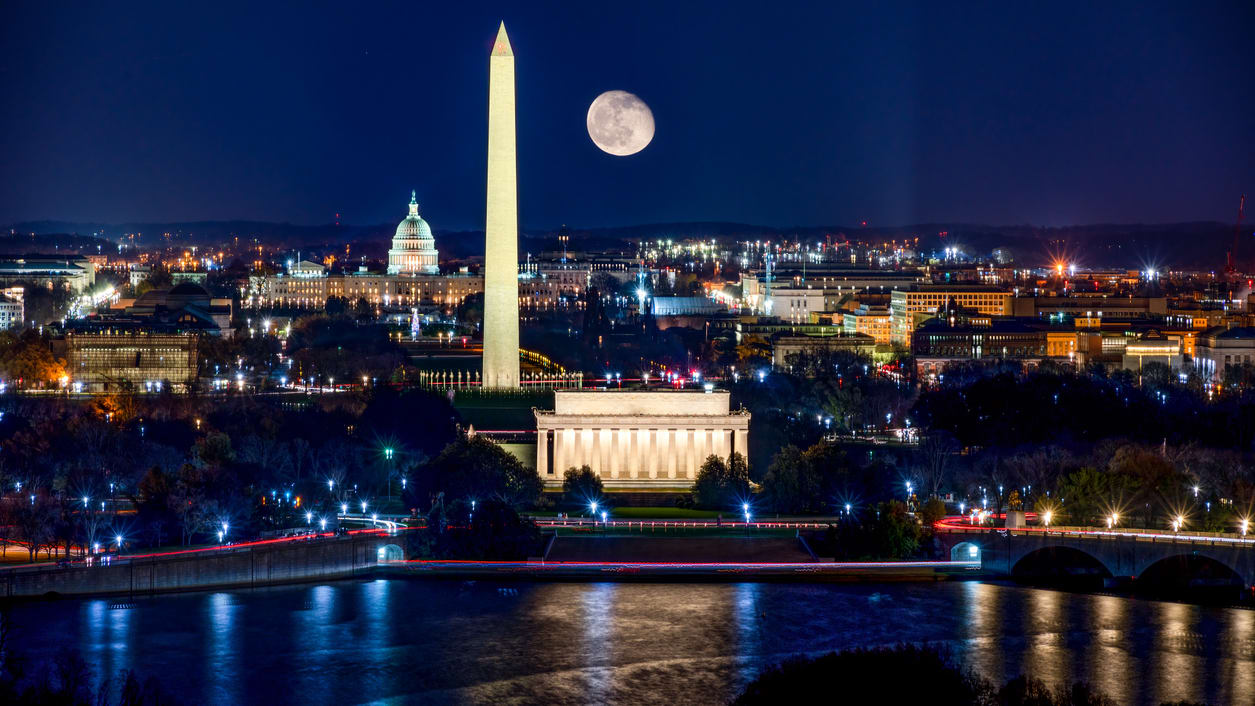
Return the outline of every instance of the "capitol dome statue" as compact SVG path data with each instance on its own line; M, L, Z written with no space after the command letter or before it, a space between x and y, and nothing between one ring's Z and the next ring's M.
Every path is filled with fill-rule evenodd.
M407 217L398 225L388 255L388 274L439 274L438 253L431 230L427 222L419 216L416 192L412 192L412 196Z

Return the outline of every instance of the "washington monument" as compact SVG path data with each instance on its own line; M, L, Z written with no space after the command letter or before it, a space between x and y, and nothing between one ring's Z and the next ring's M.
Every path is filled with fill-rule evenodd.
M514 57L503 21L490 54L486 222L486 244L484 286L484 313L482 386L489 389L518 388L519 381L518 242Z

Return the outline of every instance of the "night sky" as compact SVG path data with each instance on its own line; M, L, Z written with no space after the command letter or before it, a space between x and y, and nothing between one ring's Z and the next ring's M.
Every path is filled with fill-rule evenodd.
M311 224L392 222L403 217L412 187L435 229L483 228L488 55L499 20L505 19L516 53L521 221L530 228L718 220L777 225L898 225L937 221L1055 225L1106 222L1232 221L1240 194L1255 190L1255 2L1021 3L851 3L848 7L736 0L714 3L520 3L464 9L461 2L335 3L99 3L9 2L0 7L0 223L37 219L110 222L251 219ZM611 88L635 92L654 110L658 136L641 154L620 158L597 151L584 130L590 100Z

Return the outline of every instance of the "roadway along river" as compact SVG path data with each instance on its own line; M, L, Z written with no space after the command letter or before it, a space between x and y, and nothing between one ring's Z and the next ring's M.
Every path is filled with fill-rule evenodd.
M307 706L371 702L492 703L715 703L732 696L763 667L789 654L927 640L947 645L955 657L998 683L1024 671L1053 683L1084 678L1123 704L1152 704L1183 699L1220 704L1248 703L1255 690L1255 611L1073 593L978 582L891 584L825 584L471 583L396 579L143 598L17 604L11 612L18 626L13 646L30 658L51 658L64 645L75 647L99 673L112 674L129 667L156 678L186 703L295 703Z

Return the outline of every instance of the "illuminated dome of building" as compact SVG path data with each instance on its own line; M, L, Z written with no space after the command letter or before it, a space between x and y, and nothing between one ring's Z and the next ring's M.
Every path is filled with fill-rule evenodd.
M426 221L419 216L419 208L416 198L416 192L412 192L408 215L398 226L388 254L388 274L439 274L438 253L430 227Z

